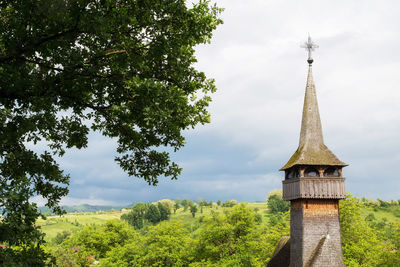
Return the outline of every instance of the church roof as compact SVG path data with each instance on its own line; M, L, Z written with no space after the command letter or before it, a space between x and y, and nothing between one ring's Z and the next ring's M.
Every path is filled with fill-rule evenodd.
M339 160L327 147L324 143L323 138L321 122L319 112L315 86L312 73L312 60L309 59L309 68L304 102L299 146L297 150L286 164L281 170L285 170L296 165L317 165L340 166L347 166L347 164Z
M270 260L267 265L267 267L289 267L290 265L290 237L288 236L282 236L276 247L274 252Z

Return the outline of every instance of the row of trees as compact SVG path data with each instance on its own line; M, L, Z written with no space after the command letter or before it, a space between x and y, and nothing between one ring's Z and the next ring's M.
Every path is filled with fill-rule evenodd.
M208 201L202 198L198 198L197 202L187 199L178 199L172 200L168 199L164 199L157 201L157 205L161 205L158 203L162 203L164 207L168 209L170 212L174 211L175 214L179 208L183 208L183 213L189 210L193 217L195 217L195 214L200 210L201 213L203 213L203 207L207 207L212 208L214 204L212 201ZM142 221L147 218L143 215L144 212L150 204L140 203L136 203L131 209L133 210L127 215L123 216L123 219L130 221ZM232 207L238 203L236 200L228 200L223 203L219 199L216 203L217 206L228 207ZM131 223L131 225L142 225L142 223ZM143 226L136 228L139 229L143 227ZM137 218L139 219L132 219Z
M165 220L168 220L171 213L170 207L164 202L157 202L156 204L148 203L138 203L134 205L131 209L131 211L121 216L121 219L127 222L136 229L142 229L145 225L152 224L153 225Z
M158 200L155 204L149 203L138 203L131 207L129 212L121 216L121 219L126 221L136 229L141 229L145 226L150 224L153 225L165 220L168 220L173 209L174 213L182 206L185 213L188 209L194 218L200 207L201 214L204 207L212 207L214 202L210 201L209 202L202 198L198 198L197 205L193 200L183 199L184 200L176 199L173 201L168 199ZM238 203L234 200L228 201L222 204L223 207L232 207ZM221 206L221 200L217 202Z
M179 199L175 199L175 207L174 209L175 211L181 207L183 207L184 211L187 211L188 209L189 208L196 205L197 204L200 208L205 207L211 207L213 206L213 202L212 201L208 201L202 198L198 198L197 203L196 203L192 200L185 199L181 200ZM220 204L220 201L219 202Z
M385 207L396 206L400 206L400 199L396 201L395 200L385 201L378 198L379 199L375 200L370 198L366 198L364 197L360 199L366 206L377 207Z

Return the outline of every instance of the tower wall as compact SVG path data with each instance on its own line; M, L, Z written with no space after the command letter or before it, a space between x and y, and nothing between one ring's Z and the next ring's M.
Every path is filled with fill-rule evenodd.
M339 201L336 199L300 199L291 201L291 237L290 235L291 244L290 267L316 266L320 267L325 266L330 267L345 266L343 261L340 234L339 211Z

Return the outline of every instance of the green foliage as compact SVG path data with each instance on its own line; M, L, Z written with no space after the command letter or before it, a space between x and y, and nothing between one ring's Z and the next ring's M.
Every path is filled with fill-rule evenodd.
M252 243L254 247L254 257L264 264L261 266L265 266L269 261L278 243L282 236L290 236L290 230L289 213L282 214L282 220L274 225L275 226L264 225L260 228L256 229L251 235L254 236Z
M161 199L156 202L156 204L161 203L168 209L169 213L171 213L174 209L175 203L176 205L175 201L174 201L170 199Z
M51 251L58 263L67 262L87 266L95 259L100 261L100 266L266 266L281 236L288 236L290 231L289 212L272 214L266 214L269 220L262 220L259 224L257 219L261 214L255 212L255 206L265 210L265 204L251 203L247 205L242 203L231 208L226 208L218 210L205 209L204 214L198 218L191 218L190 211L184 212L177 212L170 220L162 222L154 226L144 227L140 232L136 232L127 225L121 222L119 227L113 226L117 221L111 221L111 227L99 226L87 226L81 232L73 234L65 239L59 251ZM363 206L367 203L350 196L345 200L341 201L340 208L344 260L347 266L400 266L400 224L389 220L384 221L376 216L365 216L361 213L372 208ZM150 205L141 203L138 208ZM377 228L380 222L385 223ZM76 266L74 265L57 265L61 266ZM74 252L73 247L79 251Z
M178 222L161 222L161 223L149 229L145 236L140 239L133 240L124 246L116 248L107 253L107 257L100 262L100 266L173 266L187 266L189 262L190 256L188 252L190 241L187 230Z
M61 246L59 246L57 247L51 251L53 259L53 260L48 262L49 267L50 266L65 267L75 267L82 266L79 264L80 260L79 256L73 249L69 248L65 248Z
M267 201L267 205L270 213L272 214L283 213L289 211L290 207L290 202L286 201L283 200L282 197L277 194L270 194Z
M56 236L53 240L54 243L58 245L62 243L67 237L71 235L71 232L69 231L64 230L63 232L59 233L58 232Z
M159 221L168 220L171 213L168 203L164 201L160 201L156 203L157 205L146 203L137 203L132 207L130 212L122 215L121 219L126 221L136 229L142 229L145 225L149 224L155 224L161 222Z
M395 216L400 218L400 209L398 209L393 212L393 213Z
M189 256L187 253L189 242L188 231L178 222L174 222L170 223L166 222L161 222L160 224L154 227L150 228L146 235L144 245L146 248L145 255L142 260L142 266L182 266L187 265Z
M181 205L181 200L179 199L175 199L174 202L175 202L174 207L174 215L176 212L181 206L180 203Z
M167 204L160 202L158 202L157 205L158 208L160 213L160 221L168 220L171 213L169 207L168 208Z
M197 202L200 207L207 206L209 206L209 204L206 200L202 198L198 198L198 201Z
M237 205L238 202L235 200L226 200L223 204L222 202L222 207L233 207L233 206Z
M218 213L214 213L211 218L205 219L204 223L199 230L199 234L198 238L195 242L195 248L194 252L196 264L190 266L265 266L268 258L264 257L266 242L263 235L256 229L255 214L253 210L248 208L245 204L240 204L235 206L224 214ZM200 262L206 263L201 265ZM270 245L275 246L276 244Z
M393 232L392 239L395 246L398 254L399 254L400 251L400 223L395 223L393 226Z
M184 199L181 201L181 204L184 208L184 212L186 212L188 208L194 205L194 202L192 200Z
M194 218L196 213L198 209L196 205L191 205L190 207L190 211L192 215L193 219Z
M46 206L58 214L62 213L57 204L68 192L69 177L59 167L54 158L64 155L67 148L86 148L90 130L100 131L104 136L117 139L118 144L116 161L128 175L143 178L149 185L156 185L160 176L176 179L181 172L181 168L170 160L169 148L176 151L184 145L183 130L209 122L209 114L206 109L211 100L210 94L216 90L213 80L207 79L205 74L193 68L196 61L194 46L209 42L216 27L223 22L218 18L221 10L207 1L200 1L192 6L181 0L166 1L162 0L146 1L129 0L101 1L28 0L24 1L0 1L0 86L1 90L0 107L0 207L3 212L0 224L0 244L5 242L11 246L22 244L29 246L40 244L42 237L34 223L40 214L36 206L28 201L34 195L41 196L47 201ZM39 142L46 147L30 149Z
M261 224L262 222L262 215L257 213L255 215L255 221L257 224Z
M246 204L242 203L242 204L235 206L230 212L226 213L227 221L230 224L234 226L233 230L235 238L239 238L246 235L254 228L255 224L255 213L251 209L247 208Z
M101 238L93 238L87 229L68 238L63 244L63 248L79 247L78 253L72 253L72 259L76 258L76 262L82 265L87 264L88 255L94 255L96 260L100 260L100 266L235 266L264 266L268 261L281 235L287 232L288 226L277 225L273 228L256 226L256 214L253 209L248 207L243 203L227 210L223 213L210 212L211 217L202 216L201 220L199 219L194 227L195 234L190 234L187 227L176 221L165 221L133 235L122 242L116 242L104 253L98 253L105 247L106 241L110 240L102 227L97 226L95 230ZM71 257L70 250L66 250L67 257ZM83 237L89 241L81 242Z
M375 215L373 213L369 213L365 219L367 221L372 222L376 220Z
M127 224L119 220L112 220L107 222L104 226L86 226L79 232L67 238L61 245L68 251L75 250L76 258L78 263L85 266L88 262L93 260L93 258L99 259L105 257L106 253L116 246L122 246L129 241L137 238L138 234Z
M144 216L140 215L137 211L134 210L130 212L122 215L121 214L121 219L125 221L131 225L136 229L140 229L143 228L144 224Z
M185 212L186 212L189 206L189 203L187 199L183 199L181 202L182 207L183 205L184 211Z
M285 213L278 213L269 215L268 219L268 226L273 227L274 227L279 224L284 224L287 219L288 219L289 213L289 212Z
M113 248L107 253L106 257L100 260L99 266L108 267L121 267L140 266L141 258L143 255L143 249L145 249L143 246L143 237L139 236L135 236L135 238L130 240L123 246L117 246Z
M149 209L149 204L143 203L137 203L132 207L130 212L122 215L121 219L126 221L136 229L140 229L143 228L144 224L145 216Z
M379 206L382 207L388 207L389 206L389 202L388 204L387 202L382 200L378 198L377 201L379 202Z
M20 267L31 266L44 266L45 262L48 261L50 255L44 251L41 246L31 246L30 244L26 245L21 243L19 246L13 246L12 248L8 247L6 248L0 248L0 266Z
M361 211L363 204L358 198L348 195L346 199L340 202L340 210L341 232L344 261L347 266L399 266L400 262L400 258L396 254L391 252L394 245L379 238L380 234L379 230L371 228L366 221L361 215Z
M145 216L146 219L150 222L154 224L155 224L161 221L161 215L159 210L158 207L153 204L151 204L150 203L149 208Z

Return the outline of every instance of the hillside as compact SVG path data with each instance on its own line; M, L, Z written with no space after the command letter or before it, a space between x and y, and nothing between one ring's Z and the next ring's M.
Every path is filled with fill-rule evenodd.
M174 201L166 199L153 203L138 203L128 209L106 211L100 212L70 213L60 217L50 216L45 220L38 220L37 223L46 234L47 250L54 256L58 266L89 266L96 261L101 266L250 266L266 266L279 240L290 233L289 207L279 194L270 194L267 203L238 203L234 201L214 203L199 199L196 204L193 200L179 200ZM343 255L346 266L400 266L400 219L399 215L400 205L399 201L383 202L356 198L349 195L346 200L340 200L340 214ZM72 265L63 265L67 258Z
M41 226L41 230L46 234L45 240L51 243L58 233L61 233L65 231L76 232L80 230L83 226L90 225L102 225L107 221L113 219L120 219L121 215L130 211L127 209L122 209L118 210L101 211L87 212L76 212L68 213L62 216L48 216L46 220L40 219L37 221L37 225ZM170 220L176 220L181 222L186 226L193 229L198 222L200 220L205 217L209 217L212 212L221 212L231 209L229 208L224 208L214 205L213 208L207 207L203 207L203 212L199 211L194 218L188 210L184 212L184 208L180 208L175 213L171 213ZM248 206L255 209L266 218L263 222L266 223L269 215L266 213L267 209L267 205L264 203L248 203Z
M45 240L49 242L59 233L66 231L76 232L84 226L93 224L98 225L104 224L107 220L120 218L122 214L126 213L130 210L124 209L116 209L116 207L104 206L99 206L82 205L76 206L68 207L69 213L62 216L48 216L47 220L39 219L37 224L41 226L42 231L46 234ZM400 205L384 207L379 207L377 201L376 205L370 203L361 207L361 215L368 220L374 219L377 223L391 224L389 223L400 223ZM213 213L226 211L232 209L220 207L214 204L212 208L208 207L203 207L203 212L198 211L194 219L189 210L185 211L181 208L171 214L170 220L176 220L181 222L189 229L198 228L199 222L204 218L208 217ZM246 204L251 208L257 211L262 217L262 224L265 225L269 223L271 215L268 211L267 203L254 202Z
M100 211L119 210L121 209L125 206L101 206L97 205L81 204L83 205L66 206L62 206L62 209L66 211L67 213L71 213L80 212L80 213L85 212L95 212ZM42 213L48 213L52 214L52 212L49 208L45 206L42 206L38 208Z
M78 213L79 212L69 213L62 216L48 216L46 220L38 219L37 225L41 227L42 232L46 234L45 239L47 242L51 242L59 233L66 231L73 233L78 231L87 225L103 225L106 221L114 219L119 219L123 212L120 210L110 210L112 211L101 212L101 211Z

